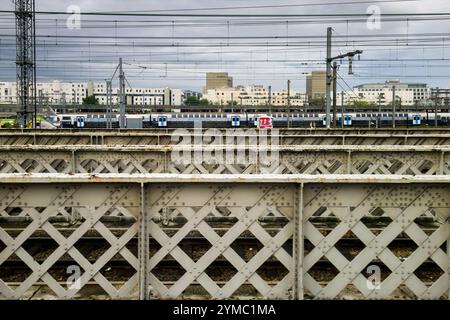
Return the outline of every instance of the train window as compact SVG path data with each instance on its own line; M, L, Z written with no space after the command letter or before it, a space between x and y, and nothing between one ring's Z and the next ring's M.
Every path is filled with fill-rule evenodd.
M319 115L318 114L314 114L314 117L319 117Z

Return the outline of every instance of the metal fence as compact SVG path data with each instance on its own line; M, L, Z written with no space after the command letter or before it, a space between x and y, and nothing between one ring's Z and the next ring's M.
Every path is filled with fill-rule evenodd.
M450 178L444 176L426 177L339 175L330 176L292 175L171 175L164 174L128 175L6 174L0 176L0 296L7 299L36 298L44 293L60 298L87 298L92 290L102 291L102 297L139 299L160 298L211 298L220 299L245 297L281 299L315 299L356 297L369 299L390 298L445 299L450 298ZM73 277L73 270L79 270L79 277Z
M262 173L279 174L313 174L317 175L334 174L392 175L450 175L450 147L418 146L339 146L267 147L249 146L242 148L223 146L207 146L203 148L169 146L165 147L133 146L120 147L104 146L0 146L0 173L90 173L94 174L107 173L141 174L154 173L193 174L258 174ZM188 156L188 162L182 162L180 154ZM197 152L204 156L196 157ZM221 151L219 158L217 151ZM228 147L231 152L227 153Z
M263 132L268 135L279 137L279 145L293 146L342 145L407 145L411 146L420 145L439 145L444 146L450 144L450 129L378 129L374 130L366 129L335 129L331 130L311 129L279 129L269 131L253 129L211 129L205 130L195 129L181 129L177 131L169 129L137 130L118 129L113 131L93 130L12 130L4 129L0 130L0 145L109 145L120 146L141 145L145 146L152 145L174 145L180 143L172 138L176 135L182 136L181 130L191 137L193 145L196 136L213 137L218 133L223 136L230 135L245 135L250 138Z

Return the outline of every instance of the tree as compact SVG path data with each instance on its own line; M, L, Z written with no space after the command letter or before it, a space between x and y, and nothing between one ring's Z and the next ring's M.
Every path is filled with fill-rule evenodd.
M93 95L89 96L85 97L87 98L83 98L83 104L88 105L98 105L99 103L98 99Z
M199 105L204 106L210 105L210 103L208 99L200 99L199 101Z
M199 99L198 97L194 96L190 96L185 99L185 105L190 106L202 106L209 105L209 101L206 99Z
M373 102L369 102L362 100L355 100L357 101L352 101L351 104L354 107L374 107L377 105Z
M398 96L396 96L396 110L401 110L403 105L402 104L402 99ZM392 101L386 106L391 107L392 107L393 103L392 105Z
M185 105L190 106L195 106L199 105L199 99L197 97L193 96L190 96L185 99Z
M309 101L309 105L312 106L316 106L321 107L325 106L325 99L324 97L320 97L318 98L314 98Z

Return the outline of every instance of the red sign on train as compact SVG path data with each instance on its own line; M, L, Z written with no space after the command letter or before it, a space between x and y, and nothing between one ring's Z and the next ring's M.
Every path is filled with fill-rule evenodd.
M273 127L272 117L268 116L260 116L258 120L258 128L263 129L272 129Z

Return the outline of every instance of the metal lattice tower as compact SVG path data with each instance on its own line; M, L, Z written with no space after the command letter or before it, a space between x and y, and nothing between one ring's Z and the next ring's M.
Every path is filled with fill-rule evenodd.
M35 0L15 0L16 32L16 65L17 99L18 109L17 116L20 127L25 127L30 120L34 119L34 126L36 121L36 92L35 47ZM34 118L32 116L34 113Z

